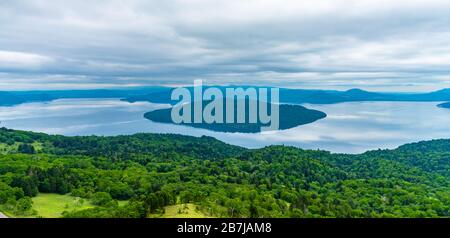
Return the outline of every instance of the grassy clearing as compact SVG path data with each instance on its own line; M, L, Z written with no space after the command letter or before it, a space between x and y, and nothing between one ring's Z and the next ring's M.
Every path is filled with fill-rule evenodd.
M21 143L16 142L15 144L9 145L5 143L0 143L0 154L13 154L18 152L18 148ZM36 153L37 153L41 152L43 148L43 144L39 142L34 142L31 144L35 149Z
M37 153L41 152L43 148L43 144L39 142L33 142L32 144L34 147Z
M61 217L64 211L77 211L81 210L96 207L87 200L76 197L73 197L69 195L49 194L44 194L42 193L32 199L33 201L33 208L37 213L36 217L52 218L56 218Z
M198 210L196 205L188 203L189 204L180 204L176 205L168 206L165 207L165 213L163 214L153 214L148 217L155 218L208 218L210 217Z
M62 212L67 211L73 212L96 207L89 200L67 195L51 194L39 193L36 197L32 198L33 202L33 209L36 213L32 216L25 216L28 217L57 218L62 217ZM209 218L209 217L197 209L197 205L188 203L190 204L181 204L164 207L165 213L163 214L153 214L148 217L151 218ZM124 206L129 202L127 201L118 201L119 206ZM2 211L6 216L15 217L10 213Z
M91 203L89 199L85 199L68 195L53 194L47 193L41 193L37 196L32 198L33 204L32 210L34 210L34 215L26 215L18 216L13 214L9 211L0 207L0 211L4 214L9 217L35 218L37 217L48 218L61 218L64 211L72 212L97 207ZM127 201L118 201L119 206L124 206L129 202Z
M0 154L9 154L17 151L18 144L17 143L12 145L9 145L4 143L0 143Z

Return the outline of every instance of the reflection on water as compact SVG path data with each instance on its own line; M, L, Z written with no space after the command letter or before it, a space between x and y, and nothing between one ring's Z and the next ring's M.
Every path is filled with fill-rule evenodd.
M44 132L52 134L77 135L108 135L131 134L141 132L164 133L173 133L197 136L204 135L212 136L229 143L252 148L257 148L272 144L292 145L310 149L322 149L336 152L357 153L380 148L394 148L402 144L416 141L443 138L450 138L450 110L436 107L437 103L397 102L357 102L326 105L315 105L305 104L306 107L322 111L328 114L327 118L311 124L300 126L286 131L266 132L261 134L223 133L175 125L154 123L143 118L143 114L148 111L168 107L168 105L160 105L143 102L133 103L122 102L116 99L66 99L43 103L30 103L9 107L0 107L0 117L1 125L9 128Z

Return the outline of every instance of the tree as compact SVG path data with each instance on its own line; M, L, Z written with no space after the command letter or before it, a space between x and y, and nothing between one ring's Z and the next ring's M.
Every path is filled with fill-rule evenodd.
M107 205L109 203L113 200L110 194L105 192L97 192L92 196L92 200L91 200L94 205L103 206Z
M37 182L36 177L32 176L21 176L19 177L15 177L12 182L12 186L21 188L23 191L25 196L28 196L33 197L37 195L39 191L38 190Z
M34 146L30 144L20 144L18 147L18 151L19 153L28 154L35 154L36 151L35 150Z
M20 199L16 202L15 210L17 214L22 214L30 210L31 210L32 206L33 203L31 198L29 197L24 197Z

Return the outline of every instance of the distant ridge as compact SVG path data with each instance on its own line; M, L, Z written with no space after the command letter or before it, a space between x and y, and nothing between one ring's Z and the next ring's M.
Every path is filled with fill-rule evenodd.
M0 91L0 106L11 106L28 102L41 102L59 99L78 98L120 98L124 101L130 102L145 101L154 103L175 104L176 102L170 99L172 88L166 87L145 87L141 88L109 89L81 90L69 90L25 91ZM450 101L450 89L444 89L432 92L424 93L405 93L393 92L389 93L379 92L371 92L356 88L345 91L329 90L316 90L296 89L280 88L280 102L298 104L304 103L319 104L331 104L345 102L372 101L397 101L420 102L435 102ZM232 86L236 88L239 87L245 88L251 86ZM225 90L224 85L218 88ZM188 89L192 90L192 87Z
M450 89L445 89L433 92L425 93L399 93L393 92L389 93L371 92L356 88L345 91L329 90L316 90L294 89L280 88L280 103L286 103L299 104L303 103L318 104L330 104L346 102L371 101L396 101L419 102L435 102L450 101ZM174 104L177 102L170 99L170 93L172 89L168 89L167 91L163 91L128 97L122 100L130 102L142 101L146 101L154 103L161 103Z

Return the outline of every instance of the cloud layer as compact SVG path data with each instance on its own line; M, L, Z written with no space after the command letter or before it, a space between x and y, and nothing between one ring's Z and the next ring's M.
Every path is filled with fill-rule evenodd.
M450 87L450 2L445 0L396 0L338 0L304 1L250 0L242 1L220 0L167 0L163 1L133 0L126 1L116 0L101 1L5 0L0 3L0 90L48 88L89 88L164 84L168 85L191 84L193 79L200 78L211 84L250 84L310 88L332 88L345 89L355 87L376 90L403 90L410 91L429 90Z

